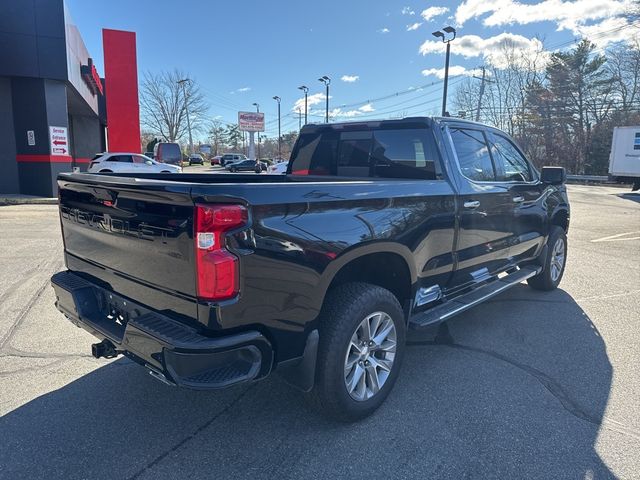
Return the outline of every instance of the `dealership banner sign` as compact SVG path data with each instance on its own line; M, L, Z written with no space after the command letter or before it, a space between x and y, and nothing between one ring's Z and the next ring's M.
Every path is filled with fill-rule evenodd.
M240 131L255 132L262 132L265 130L264 113L256 112L238 112L238 123Z

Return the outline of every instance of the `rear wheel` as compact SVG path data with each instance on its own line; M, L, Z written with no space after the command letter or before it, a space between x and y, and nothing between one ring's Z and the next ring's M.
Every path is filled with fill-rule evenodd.
M322 310L320 321L320 339L317 362L315 385L309 395L313 405L327 415L342 421L354 421L372 414L384 401L395 384L404 354L406 330L403 312L396 297L386 289L366 283L350 283L341 286L329 293Z
M567 255L567 240L565 230L558 226L553 226L551 230L547 244L548 246L548 252L544 261L543 270L541 273L527 280L528 285L536 290L549 291L557 288L563 276L565 268Z
M113 173L113 171L108 169L102 169L104 170L100 170L99 173Z
M172 172L165 170L163 170L159 173L170 173Z
M230 172L233 173L237 172L237 169L236 168L232 168L231 167Z

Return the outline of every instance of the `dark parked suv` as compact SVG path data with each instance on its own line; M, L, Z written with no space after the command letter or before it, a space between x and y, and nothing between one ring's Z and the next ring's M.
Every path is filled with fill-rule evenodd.
M371 414L389 394L400 372L408 329L438 324L524 281L537 291L557 288L565 268L570 214L562 167L545 167L538 172L506 133L481 124L449 118L410 118L399 120L304 126L294 147L286 175L130 174L60 174L58 178L66 270L52 277L57 309L101 340L92 346L94 357L129 356L165 383L199 389L213 389L260 379L275 371L309 395L314 405L333 417L350 421ZM516 304L504 305L517 315Z

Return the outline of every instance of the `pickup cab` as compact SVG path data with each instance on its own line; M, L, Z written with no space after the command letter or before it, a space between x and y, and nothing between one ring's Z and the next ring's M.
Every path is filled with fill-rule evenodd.
M397 379L404 355L407 330L439 324L525 280L535 290L553 290L560 283L566 263L569 210L563 168L545 167L538 172L508 135L486 125L450 118L410 118L398 120L304 126L295 145L286 175L150 174L60 174L58 178L60 215L67 269L52 276L57 308L71 321L101 340L92 346L93 356L110 358L123 354L146 368L153 377L168 384L197 389L214 389L261 379L276 371L307 394L313 404L332 417L349 421L369 415L384 401Z

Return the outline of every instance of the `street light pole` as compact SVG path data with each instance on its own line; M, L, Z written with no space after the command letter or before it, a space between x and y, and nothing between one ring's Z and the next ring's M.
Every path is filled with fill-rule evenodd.
M327 76L326 75L318 79L321 82L325 84L326 88L326 106L325 123L329 123L329 86L331 82L331 79Z
M300 108L298 106L299 122L299 130L301 130L302 122L302 113Z
M183 90L183 94L185 101L185 108L186 112L187 122L189 137L189 155L193 154L193 144L189 113L188 104L188 99L185 84L191 80L186 78L178 81L178 84L182 85Z
M445 116L447 111L446 109L448 89L448 79L450 56L450 42L456 38L456 31L452 26L448 26L444 28L443 27L443 31L437 31L432 33L432 35L438 38L442 38L443 43L446 43L446 55L445 64L444 85L442 107L442 116ZM446 33L453 36L447 40L445 34Z
M309 89L307 86L303 85L297 88L301 90L304 92L305 103L304 116L305 114L304 123L306 126L307 122L308 102L308 93Z
M277 101L278 107L278 159L282 158L281 155L281 102L281 98L278 96L274 96L273 99Z

